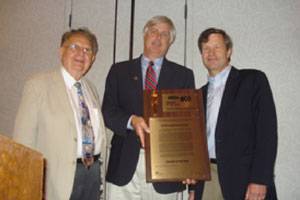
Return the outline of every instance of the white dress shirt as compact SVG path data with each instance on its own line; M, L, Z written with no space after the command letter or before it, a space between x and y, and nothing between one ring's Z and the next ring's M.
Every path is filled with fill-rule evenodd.
M77 81L66 71L64 67L61 67L61 70L62 74L66 87L68 95L74 114L75 122L76 122L77 136L77 158L81 158L82 156L82 126L80 118L80 113L79 101L77 92L77 88L74 85ZM77 82L80 82L82 86L82 89L85 102L87 105L89 110L90 118L92 125L94 136L95 147L94 151L94 155L96 155L100 153L101 143L99 131L100 121L99 111L98 108L93 107L91 96L86 88L85 82L83 82L80 80Z
M213 77L208 77L208 79L209 85L208 83L207 100L206 121L207 137L209 156L211 158L216 158L215 145L215 133L218 116L221 102L224 91L225 86L229 73L231 69L231 66L228 66L215 76Z

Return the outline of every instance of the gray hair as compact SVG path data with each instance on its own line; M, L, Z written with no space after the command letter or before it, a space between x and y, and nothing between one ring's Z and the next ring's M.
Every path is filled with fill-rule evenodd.
M175 41L176 35L176 30L174 25L171 19L165 16L155 16L153 17L149 20L148 20L143 29L144 35L149 29L149 28L153 27L153 26L158 24L161 23L165 23L169 25L171 29L170 32L171 38L170 43L173 43Z
M90 42L92 49L93 54L96 55L98 51L98 44L96 36L87 28L83 27L76 29L71 29L71 30L64 33L61 39L61 43L60 46L62 47L64 43L68 40L74 35L81 35L83 36Z

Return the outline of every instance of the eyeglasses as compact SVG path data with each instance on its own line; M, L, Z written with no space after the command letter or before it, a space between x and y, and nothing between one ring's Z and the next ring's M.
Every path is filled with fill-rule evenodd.
M76 44L71 44L66 47L71 50L73 52L82 52L86 55L90 55L92 54L92 50L93 49L89 48L82 47Z
M170 32L167 31L159 32L159 30L155 28L152 28L148 30L148 32L150 35L151 36L155 36L159 35L161 38L168 39L170 36Z

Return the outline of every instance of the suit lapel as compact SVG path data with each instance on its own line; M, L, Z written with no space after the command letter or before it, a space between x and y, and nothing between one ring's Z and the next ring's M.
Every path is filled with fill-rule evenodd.
M225 118L226 118L227 114L231 107L234 103L234 101L239 85L239 73L237 69L233 67L232 68L227 79L226 83L222 99L220 107L219 112L216 130L216 134L224 128L222 125Z
M171 67L170 66L169 61L165 58L164 58L161 69L159 77L158 84L157 88L160 89L168 88L170 83L171 83L171 82L170 78L171 79L173 75L172 74L173 72Z
M133 97L133 101L135 101L137 102L137 106L135 107L134 105L134 110L135 108L139 109L135 111L138 113L142 113L143 109L143 82L141 64L141 56L138 58L133 60L130 64L128 67L129 75L128 73L130 81L132 84L133 92L137 95Z
M86 89L88 94L89 94L89 99L92 104L92 108L95 108L99 110L100 108L99 102L98 99L98 95L97 95L92 87L90 82L84 77L82 77L81 80L82 83Z
M230 72L227 80L226 83L225 87L221 104L220 109L221 110L227 111L231 106L234 102L235 95L239 85L239 73L237 69L233 67L232 68Z
M66 87L61 73L60 68L59 68L54 71L53 76L52 87L51 91L52 91L53 98L56 102L57 106L66 117L70 123L76 130L74 115L70 102L66 89ZM72 132L76 134L76 131L74 131Z
M101 112L101 108L99 100L99 97L95 89L94 85L90 84L92 83L84 77L81 80L85 87L88 91L89 96L92 103L92 108L94 113L96 108L97 112L96 110L97 114L93 113L90 115L94 115L94 118L97 119L98 123L96 126L98 126L98 134L101 141L101 153L105 152L106 142L106 138L104 137L105 133L105 128ZM101 157L105 156L106 155L101 155ZM94 124L92 125L94 126ZM102 160L103 162L103 159Z

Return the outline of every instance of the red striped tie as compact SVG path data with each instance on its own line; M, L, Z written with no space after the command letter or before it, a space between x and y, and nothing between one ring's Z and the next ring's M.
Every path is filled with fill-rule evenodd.
M145 85L145 90L155 90L156 88L157 82L156 78L156 74L153 68L154 63L151 60L148 65L147 72L146 70Z

